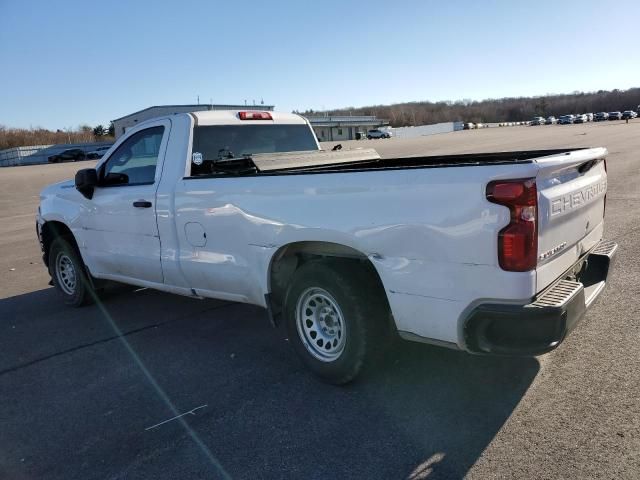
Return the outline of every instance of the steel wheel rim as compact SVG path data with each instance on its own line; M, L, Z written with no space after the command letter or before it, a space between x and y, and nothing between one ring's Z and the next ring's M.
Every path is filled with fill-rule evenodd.
M347 326L341 310L336 300L326 290L316 287L306 289L299 297L296 308L296 323L298 335L308 352L316 359L325 362L335 361L343 353L346 343Z
M72 295L75 293L77 278L74 264L70 257L65 252L59 252L56 258L56 275L58 282L58 284L65 294Z

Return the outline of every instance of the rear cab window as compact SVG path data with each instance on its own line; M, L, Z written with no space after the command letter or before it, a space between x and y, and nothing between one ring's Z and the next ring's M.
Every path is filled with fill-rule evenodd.
M246 157L253 154L316 150L318 149L314 135L309 126L305 124L284 124L252 125L230 125L196 126L193 131L192 153L190 173L191 177L214 174L213 165L219 161Z

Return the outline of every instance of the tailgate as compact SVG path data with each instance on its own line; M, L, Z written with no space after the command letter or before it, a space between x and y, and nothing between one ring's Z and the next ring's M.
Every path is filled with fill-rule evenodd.
M572 151L567 153L536 159L539 169L536 180L538 192L538 245L537 292L541 291L565 272L585 253L601 240L603 235L603 222L607 184L606 168L604 158L607 153L605 148L596 148Z

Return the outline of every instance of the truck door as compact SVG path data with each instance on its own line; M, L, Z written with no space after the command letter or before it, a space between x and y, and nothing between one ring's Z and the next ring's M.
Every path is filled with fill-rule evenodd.
M160 244L156 216L156 192L159 182L171 125L169 119L151 123L148 127L138 130L121 143L98 169L99 186L95 190L89 211L83 214L82 224L85 231L86 250L92 270L97 274L109 275L157 283L163 283L163 276L160 257Z

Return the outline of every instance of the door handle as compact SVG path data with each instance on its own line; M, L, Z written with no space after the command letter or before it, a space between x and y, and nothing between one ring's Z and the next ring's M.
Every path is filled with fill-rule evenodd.
M152 205L152 203L148 201L144 200L133 201L133 206L137 208L150 208Z

